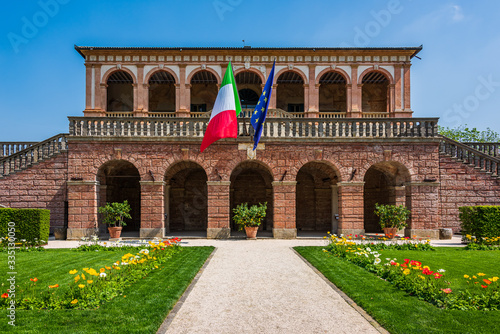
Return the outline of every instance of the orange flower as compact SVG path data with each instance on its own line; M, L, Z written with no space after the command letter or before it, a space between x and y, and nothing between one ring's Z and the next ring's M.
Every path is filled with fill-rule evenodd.
M488 285L492 284L490 283L492 282L487 279L483 279L484 282Z
M51 288L55 288L59 287L59 284L54 284L56 285L50 285L47 287Z
M105 272L105 268L100 268L100 273L101 273Z
M8 293L3 293L1 296L1 298L8 298L9 297Z
M36 278L30 278L31 281L36 282L38 281L38 278L34 277Z
M482 289L483 288L487 288L489 286L485 285L487 286L481 284Z

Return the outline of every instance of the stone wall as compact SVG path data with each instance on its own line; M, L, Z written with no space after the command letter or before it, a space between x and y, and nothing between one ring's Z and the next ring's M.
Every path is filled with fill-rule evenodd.
M40 162L25 170L23 170L0 179L0 204L7 207L16 208L28 208L49 209L51 218L51 233L55 227L63 227L65 223L65 202L67 199L66 187L67 161L67 153L62 153L47 160Z
M441 183L440 192L442 221L441 226L444 228L451 228L456 232L460 230L460 224L458 208L462 206L485 205L500 205L500 180L480 171L475 168L453 160L444 156L440 156L440 174Z

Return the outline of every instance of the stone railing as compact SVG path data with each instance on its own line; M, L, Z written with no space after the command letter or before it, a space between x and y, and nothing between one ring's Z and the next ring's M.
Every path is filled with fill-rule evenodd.
M479 151L494 157L500 157L500 143L484 143L470 142L466 142L462 144L464 144Z
M362 114L362 118L388 118L389 116L390 115L386 112L363 112Z
M487 173L495 177L500 177L500 158L497 158L482 152L463 143L460 143L451 139L440 135L442 139L440 147L440 152L460 162L467 164Z
M131 111L125 111L123 112L106 112L106 117L121 117L119 118L128 117L133 117L133 112Z
M346 112L324 112L320 111L319 114L319 118L328 118L326 119L335 118L346 118Z
M46 140L33 145L25 149L8 156L0 159L0 178L25 169L36 163L47 159L62 152L67 150L67 134L60 134Z
M437 118L404 118L369 119L349 118L340 119L270 118L265 121L262 135L263 139L269 138L287 140L299 138L303 139L356 138L434 138L438 136L437 127ZM136 118L69 117L70 126L68 134L72 137L181 137L202 138L208 122L208 118ZM253 136L253 129L248 118L241 118L239 122L239 136Z
M4 143L0 143L0 159L16 153L21 151L37 143L38 142L2 142Z

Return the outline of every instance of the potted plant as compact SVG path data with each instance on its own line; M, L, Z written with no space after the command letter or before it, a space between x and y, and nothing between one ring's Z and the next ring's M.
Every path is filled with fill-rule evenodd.
M248 239L256 239L257 231L262 222L266 215L267 206L267 202L263 203L259 203L259 205L254 205L248 208L248 203L243 203L234 208L233 211L235 215L233 216L233 220L236 224L240 230L246 229L245 230Z
M384 231L385 235L392 239L398 231L407 226L407 221L410 216L410 211L403 205L386 205L375 203L375 214L380 217L380 225Z
M116 202L110 203L106 203L105 207L99 207L99 213L103 214L103 223L109 225L108 230L110 234L110 238L120 238L122 226L127 226L123 219L128 218L129 220L132 216L128 213L132 210L127 200L122 203Z

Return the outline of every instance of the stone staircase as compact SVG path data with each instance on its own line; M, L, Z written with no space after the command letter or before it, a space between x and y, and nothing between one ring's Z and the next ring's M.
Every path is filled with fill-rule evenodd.
M474 168L480 172L488 174L497 179L500 179L500 156L499 151L500 143L461 143L441 135L440 153L458 162L460 162Z
M67 134L59 134L48 139L38 143L28 142L4 143L0 143L1 154L0 157L0 179L20 171L25 170L31 166L43 161L51 158L63 152L67 152Z

